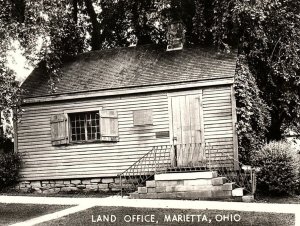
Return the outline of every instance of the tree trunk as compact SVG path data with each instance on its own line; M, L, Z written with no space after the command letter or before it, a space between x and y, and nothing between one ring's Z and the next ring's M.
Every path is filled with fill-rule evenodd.
M278 112L273 112L271 115L271 124L268 129L267 138L268 141L275 140L279 140L283 138L283 131L281 130L282 124L282 120L280 114L276 113Z
M97 19L97 15L95 11L91 0L84 0L87 10L87 12L90 18L92 24L91 43L92 50L99 50L101 47L101 33L100 35L101 26Z
M74 0L72 1L73 7L73 11L72 11L74 23L77 24L78 20L78 0Z

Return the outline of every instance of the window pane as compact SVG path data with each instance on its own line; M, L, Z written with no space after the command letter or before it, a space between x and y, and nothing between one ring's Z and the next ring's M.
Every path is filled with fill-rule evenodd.
M86 113L82 113L70 114L70 118L71 136L72 141L76 141L95 140L100 139L99 118L99 112L84 112Z

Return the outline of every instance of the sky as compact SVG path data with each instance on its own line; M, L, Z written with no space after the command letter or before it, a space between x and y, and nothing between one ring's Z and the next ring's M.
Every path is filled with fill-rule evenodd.
M19 49L14 49L16 50L12 50L9 54L8 61L8 66L13 70L16 72L16 79L22 83L27 77L33 69L32 67L28 67L26 64L26 58L22 55L22 51Z

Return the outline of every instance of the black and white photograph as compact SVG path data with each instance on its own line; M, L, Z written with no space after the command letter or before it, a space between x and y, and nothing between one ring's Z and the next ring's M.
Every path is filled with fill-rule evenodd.
M0 0L0 225L7 226L84 226L162 225L263 226L267 225L286 226L300 226L300 2L296 0Z

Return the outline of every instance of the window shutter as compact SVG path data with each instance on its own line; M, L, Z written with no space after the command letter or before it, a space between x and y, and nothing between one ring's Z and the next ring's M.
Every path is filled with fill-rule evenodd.
M63 114L59 114L61 115L55 115L51 116L50 125L51 125L51 129L52 145L56 146L57 145L67 144L68 143L67 124L67 119L65 115Z
M100 110L100 140L102 141L115 142L119 140L118 131L118 116L117 111L113 110Z

